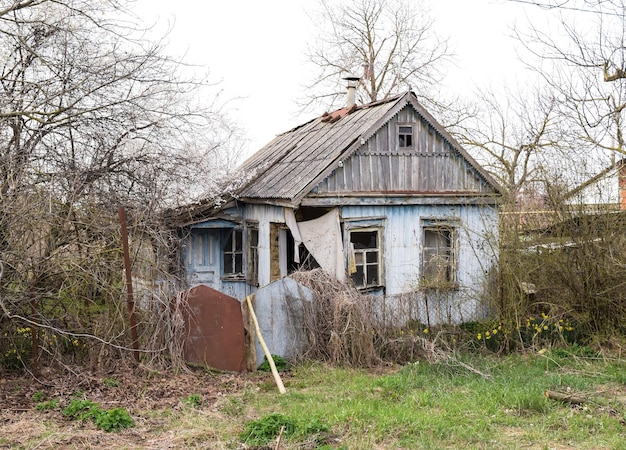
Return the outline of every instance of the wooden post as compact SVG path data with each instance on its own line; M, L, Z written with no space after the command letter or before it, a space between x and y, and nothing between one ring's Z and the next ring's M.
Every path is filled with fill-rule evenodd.
M134 359L139 362L138 340L136 319L134 305L134 300L132 284L132 278L130 262L130 256L128 238L126 213L124 207L119 207L118 211L121 229L126 280L127 294L127 304L129 312L130 332L131 332L132 346Z
M269 363L273 376L278 387L280 393L282 394L286 393L286 390L276 368L275 364L271 355L266 345L262 336L258 322L251 302L251 298L249 298L255 294L251 294L251 296L247 296L246 299L250 315L253 321L258 340L262 348Z

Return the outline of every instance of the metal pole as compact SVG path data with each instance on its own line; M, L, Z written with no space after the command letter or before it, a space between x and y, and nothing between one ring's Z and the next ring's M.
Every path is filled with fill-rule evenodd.
M127 299L127 304L129 312L130 329L132 342L133 354L134 358L138 363L139 359L139 354L136 318L134 308L134 300L132 284L132 280L130 259L128 238L126 213L124 207L119 207L118 211L121 228L125 271L126 277Z

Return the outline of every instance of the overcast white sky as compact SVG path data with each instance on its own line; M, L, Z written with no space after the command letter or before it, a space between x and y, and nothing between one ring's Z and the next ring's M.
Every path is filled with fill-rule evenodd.
M315 35L315 28L306 12L316 5L315 0L249 0L227 1L187 0L139 0L136 11L147 25L158 21L161 31L171 24L173 28L168 38L170 54L185 53L188 61L204 66L199 71L210 70L212 79L221 81L224 98L241 98L232 103L231 115L245 129L250 142L250 152L256 151L276 135L312 118L297 115L296 99L302 96L302 85L309 81L304 56L307 45ZM507 0L433 0L431 4L432 15L441 33L449 36L455 55L456 67L451 69L445 88L457 92L472 90L475 85L514 83L521 69L517 61L514 42L509 36L511 27L516 21L525 22L528 17L538 21L545 20L548 13L535 6Z

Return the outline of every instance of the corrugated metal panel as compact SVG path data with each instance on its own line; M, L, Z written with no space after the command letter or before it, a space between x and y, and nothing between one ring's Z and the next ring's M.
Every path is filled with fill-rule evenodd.
M239 301L207 286L199 285L188 291L188 308L183 310L185 326L184 354L185 360L193 363L205 365L220 370L240 372L245 371L246 350L245 343L245 334L241 309Z

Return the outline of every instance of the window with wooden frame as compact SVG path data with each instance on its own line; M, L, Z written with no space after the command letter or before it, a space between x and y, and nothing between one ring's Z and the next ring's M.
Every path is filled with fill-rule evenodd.
M448 221L429 220L423 222L422 229L423 235L421 284L426 287L441 288L452 288L456 287L457 258L456 231L456 226Z
M223 251L223 276L226 278L243 278L243 233L241 229L234 229L229 231L225 243Z
M409 124L398 124L398 148L402 149L405 148L413 148L413 125Z
M381 256L382 254L380 228L367 228L365 229L354 229L350 230L350 271L351 277L356 287L360 289L365 289L383 286L382 277L382 271Z
M247 223L247 281L251 284L258 285L258 240L259 236L258 225L257 223Z

